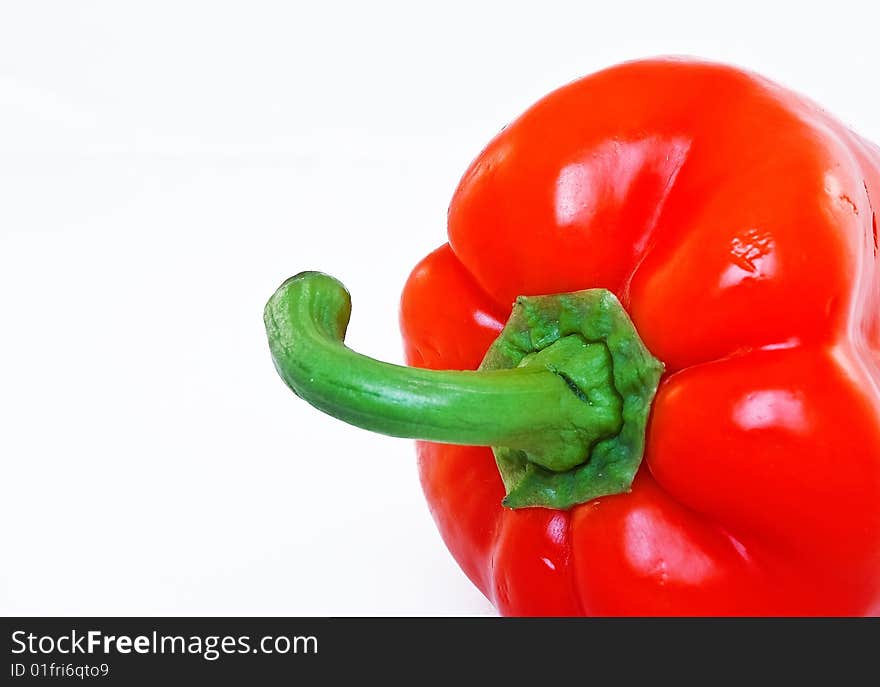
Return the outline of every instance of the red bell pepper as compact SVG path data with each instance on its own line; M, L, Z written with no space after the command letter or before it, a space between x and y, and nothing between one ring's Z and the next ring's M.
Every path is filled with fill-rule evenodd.
M753 74L723 66L673 58L623 64L572 83L542 99L496 137L466 171L448 212L449 242L417 265L402 294L401 320L409 368L387 365L355 354L341 344L348 318L348 295L337 281L307 272L285 282L266 307L266 323L276 367L292 389L315 405L351 423L388 434L431 440L419 443L420 474L428 501L446 544L465 572L503 614L585 615L871 615L880 614L880 276L877 214L880 209L880 151L809 101Z

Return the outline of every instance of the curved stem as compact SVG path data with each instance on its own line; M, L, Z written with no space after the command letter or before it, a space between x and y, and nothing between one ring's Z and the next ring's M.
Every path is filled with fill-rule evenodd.
M381 362L355 352L342 344L350 315L350 296L340 282L320 272L304 272L284 282L267 304L264 319L276 368L289 387L298 395L322 411L356 426L388 435L467 445L502 446L527 451L550 470L567 469L585 460L591 444L620 430L620 403L615 404L610 359L604 345L571 340L539 364L528 364L514 369L482 371L439 371L399 366ZM576 388L570 377L556 369L558 361L577 358L581 368L595 371L585 383L581 374ZM592 403L592 398L611 400ZM544 462L540 457L553 455Z

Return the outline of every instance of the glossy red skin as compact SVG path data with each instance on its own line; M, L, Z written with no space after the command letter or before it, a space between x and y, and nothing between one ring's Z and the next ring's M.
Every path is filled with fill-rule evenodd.
M514 297L606 287L620 298L649 349L667 366L649 421L645 459L630 492L591 501L568 511L502 508L503 489L490 449L419 443L420 474L430 507L446 543L464 571L504 615L880 615L880 278L877 225L880 208L880 152L805 99L755 75L724 66L662 58L625 64L576 81L544 98L496 137L466 171L449 209L449 242L417 265L403 293L401 319L408 363L438 369L475 369L506 319Z

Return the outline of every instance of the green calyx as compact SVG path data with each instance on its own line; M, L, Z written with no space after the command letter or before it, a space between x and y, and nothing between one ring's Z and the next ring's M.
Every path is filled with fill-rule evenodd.
M362 356L343 344L350 313L350 297L341 283L325 274L306 271L284 282L266 305L264 320L275 367L291 389L316 408L356 426L389 435L456 444L492 446L507 493L504 504L512 508L535 506L566 509L600 496L628 491L643 456L647 418L664 367L645 348L621 305L610 292L600 289L538 297L519 297L501 334L488 351L478 371L439 371L393 365Z
M565 509L598 497L628 491L640 464L644 451L646 424L663 368L642 343L626 312L612 293L601 288L565 294L518 298L508 321L482 362L480 370L507 369L532 364L561 344L572 341L602 351L601 363L596 359L591 366L582 358L556 368L552 360L548 369L567 377L583 392L582 402L590 408L601 408L614 412L616 423L589 442L579 461L557 467L538 460L519 448L492 446L507 493L504 503L508 507L546 506ZM585 432L585 425L577 425L575 432Z

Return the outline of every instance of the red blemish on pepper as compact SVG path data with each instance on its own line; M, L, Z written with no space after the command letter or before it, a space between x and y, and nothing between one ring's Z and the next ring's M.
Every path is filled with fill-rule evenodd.
M873 241L874 255L875 259L880 249L880 239L878 239L878 229L877 216L872 204L869 191L868 190L867 182L863 179L863 185L870 210L872 214L872 223Z
M840 194L838 199L849 205L853 213L857 216L859 215L859 211L856 205L849 196L845 194Z
M875 259L880 249L880 240L878 240L878 225L876 213L872 213L873 245L874 243L874 254Z

